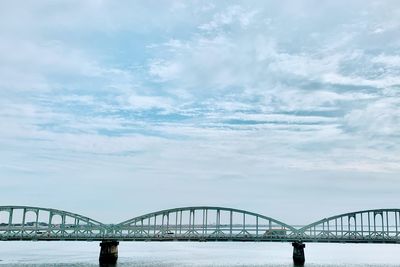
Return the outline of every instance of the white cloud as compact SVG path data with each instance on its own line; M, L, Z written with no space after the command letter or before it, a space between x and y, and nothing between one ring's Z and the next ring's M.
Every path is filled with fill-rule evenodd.
M181 67L179 63L177 62L170 62L158 60L159 61L154 61L150 63L149 69L149 73L159 79L159 81L163 82L171 80L178 79L181 73Z
M150 96L131 95L128 99L128 102L130 106L130 108L135 109L141 110L142 109L150 109L154 108L158 109L171 110L173 109L173 101L170 99L164 97Z
M0 153L2 184L8 184L8 177L22 188L1 197L13 201L20 194L36 191L47 196L44 201L66 205L65 190L73 183L76 187L75 205L79 205L90 196L93 202L100 203L105 193L116 190L120 193L110 203L131 203L142 200L150 192L157 196L145 208L158 205L161 199L164 205L177 205L187 201L204 201L204 191L208 194L207 204L229 204L234 192L238 203L265 208L265 190L270 188L277 199L286 198L290 208L295 194L307 195L302 205L312 204L326 192L334 194L331 201L353 200L359 184L370 191L375 190L388 204L397 203L378 190L391 190L397 197L400 149L399 138L400 113L397 88L400 83L397 52L400 46L397 32L395 5L386 2L374 8L373 4L357 1L348 4L307 1L262 2L238 1L226 3L175 2L163 1L132 3L108 1L66 1L57 3L27 1L22 10L18 2L1 3L0 82ZM363 203L373 203L369 196L358 194ZM133 187L137 194L130 194Z
M248 11L237 5L229 7L222 12L215 14L210 22L204 24L199 26L199 29L207 31L212 31L219 30L225 26L228 26L234 23L238 23L242 28L246 28L252 21L254 17L258 12L255 10Z
M400 134L400 99L397 97L389 97L380 99L369 104L363 109L355 109L350 112L345 118L346 123L349 128L354 129L363 134L368 135L372 137L379 135L389 136L393 135L399 138Z
M36 91L56 91L61 88L72 84L78 84L84 80L91 80L97 82L96 80L103 79L109 82L100 89L105 89L116 80L124 81L132 79L129 71L121 70L111 67L107 67L89 56L83 51L78 48L72 48L66 44L59 42L40 43L39 41L23 41L16 39L11 41L9 40L0 44L0 55L3 59L0 63L0 83L1 87L8 90ZM81 86L75 85L75 88L68 89L82 89Z
M327 83L337 84L340 85L363 86L367 86L379 88L383 89L386 88L394 86L398 86L400 83L400 78L397 76L391 76L385 77L381 79L368 79L363 77L351 76L345 76L340 74L334 73L324 74L322 80Z
M392 55L380 54L380 55L373 58L372 59L371 61L374 63L381 63L389 67L399 69L400 67L400 56L398 55Z

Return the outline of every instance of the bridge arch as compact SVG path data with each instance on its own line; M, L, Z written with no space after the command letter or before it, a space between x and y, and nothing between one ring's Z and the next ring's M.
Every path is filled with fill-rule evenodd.
M3 214L0 224L0 238L3 238L19 240L32 240L36 239L41 240L47 240L56 239L54 240L64 239L69 240L84 239L92 238L104 234L106 226L100 222L85 216L66 211L56 209L27 206L0 206L0 213Z
M399 238L400 232L400 209L374 209L370 210L366 210L346 213L323 219L303 227L297 231L301 235L303 239L324 242L331 242L337 240L344 242L374 242L378 243L385 242L391 242L396 243Z
M268 240L272 241L286 239L291 239L297 234L296 229L289 225L273 218L252 212L243 210L224 207L202 206L194 206L192 207L183 207L158 211L143 215L127 220L116 225L116 232L123 238L137 240L147 239L162 240L212 240L217 241L221 240L240 241Z

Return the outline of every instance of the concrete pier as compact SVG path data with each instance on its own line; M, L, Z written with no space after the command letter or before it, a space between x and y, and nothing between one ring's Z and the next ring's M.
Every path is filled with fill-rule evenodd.
M304 252L305 244L299 241L292 243L293 249L293 261L295 266L303 266L305 262L305 257Z
M100 251L99 262L102 264L113 264L117 262L118 256L118 248L119 242L117 241L102 241L100 244L101 249Z

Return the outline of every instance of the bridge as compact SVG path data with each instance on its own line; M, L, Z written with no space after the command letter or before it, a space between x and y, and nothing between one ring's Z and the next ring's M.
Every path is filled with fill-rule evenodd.
M304 242L362 243L400 243L399 229L400 215L400 209L383 209L367 210L347 213L323 219L302 227L294 227L279 220L256 213L238 209L204 206L178 208L158 211L133 218L117 224L106 224L85 216L61 210L37 207L21 206L0 206L0 240L5 241L19 240L74 241L101 241L100 260L105 262L110 261L116 261L118 253L117 248L119 241L228 241L255 242L292 242L294 248L293 257L295 263L304 263Z

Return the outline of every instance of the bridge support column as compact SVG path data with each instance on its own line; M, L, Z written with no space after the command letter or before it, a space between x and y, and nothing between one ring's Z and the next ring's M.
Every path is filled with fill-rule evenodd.
M297 241L292 243L293 249L293 261L295 266L300 266L304 265L305 261L305 257L304 253L305 243L304 245L301 241Z
M106 263L106 264L110 263L112 264L117 262L118 256L118 248L119 242L117 241L102 241L100 244L101 249L100 251L99 262L102 263Z

